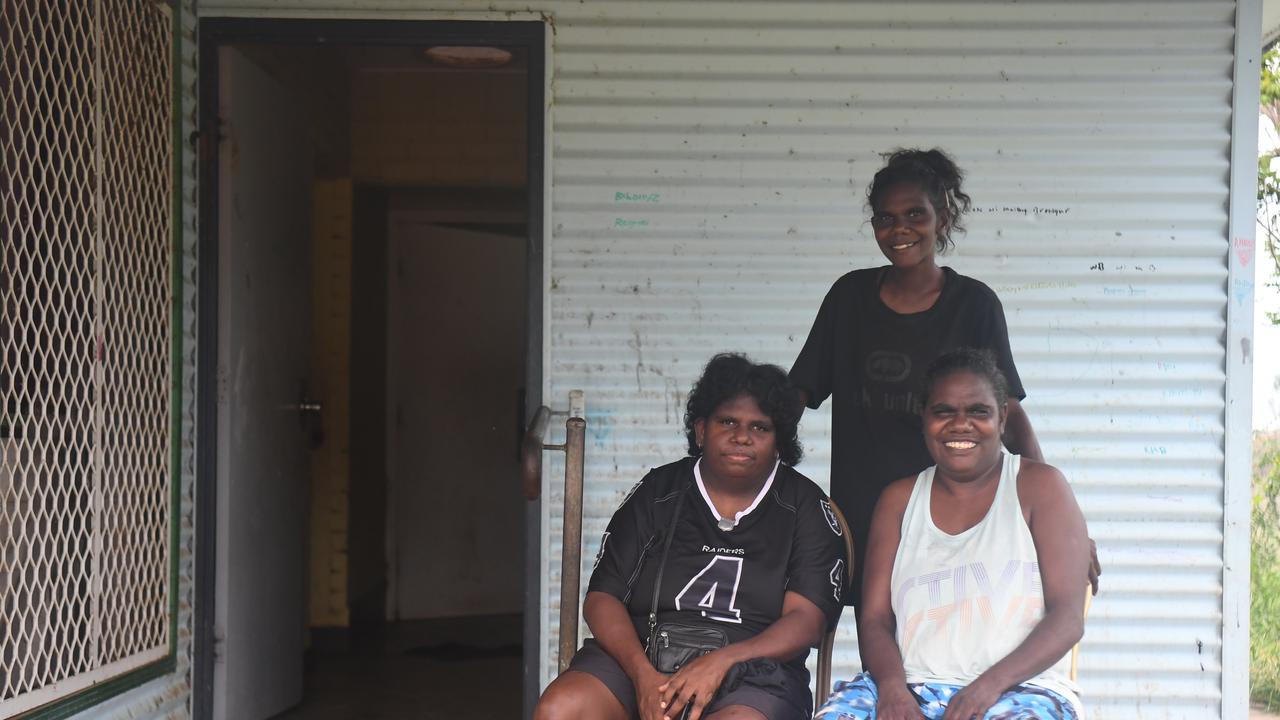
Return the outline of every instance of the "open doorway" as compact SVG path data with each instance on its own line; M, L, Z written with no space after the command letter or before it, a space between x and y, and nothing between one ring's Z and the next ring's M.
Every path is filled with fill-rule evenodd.
M537 607L537 512L519 496L518 443L527 408L540 405L543 28L540 23L397 23L203 20L201 27L202 186L201 309L202 362L218 371L201 386L202 457L198 494L197 717L216 718L417 717L426 703L455 717L515 716L536 689Z

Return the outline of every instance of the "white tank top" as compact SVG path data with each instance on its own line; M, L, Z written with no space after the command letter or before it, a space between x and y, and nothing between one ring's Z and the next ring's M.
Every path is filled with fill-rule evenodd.
M949 535L933 524L930 503L935 467L930 467L919 474L902 520L901 537L892 572L892 606L896 619L896 637L903 659L907 681L966 685L1017 647L1043 617L1044 608L1040 574L1033 540L1016 493L1020 456L1005 453L993 506L977 525L957 535ZM1049 689L1069 699L1082 719L1083 713L1075 685L1069 681L1070 652L1049 669L1025 683Z

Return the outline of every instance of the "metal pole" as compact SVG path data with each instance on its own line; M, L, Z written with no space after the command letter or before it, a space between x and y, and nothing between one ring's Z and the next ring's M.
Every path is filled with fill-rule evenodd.
M561 674L565 671L577 648L581 555L584 455L586 421L579 417L570 417L566 423L564 498L558 663Z

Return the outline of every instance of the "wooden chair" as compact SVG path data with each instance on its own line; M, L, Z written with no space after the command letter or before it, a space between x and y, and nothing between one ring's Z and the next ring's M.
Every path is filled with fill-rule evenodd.
M818 648L814 702L814 711L818 709L830 694L832 687L832 657L838 626L833 626L824 636ZM850 528L843 514L832 501L831 508L840 529L845 548L845 574L842 598L852 591L855 568L854 544Z

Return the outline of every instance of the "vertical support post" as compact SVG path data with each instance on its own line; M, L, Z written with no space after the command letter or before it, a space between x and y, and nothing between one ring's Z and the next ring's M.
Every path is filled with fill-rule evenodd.
M1225 295L1226 327L1224 368L1225 376L1223 538L1221 684L1221 718L1245 718L1249 713L1250 609L1252 478L1253 325L1256 236L1256 189L1259 88L1261 54L1262 0L1239 0L1236 5L1231 131L1231 146L1228 243L1222 248L1229 268Z
M559 672L565 671L577 648L578 624L578 603L580 585L584 457L586 421L580 417L570 417L566 423L564 502L562 548L559 638L558 653Z

